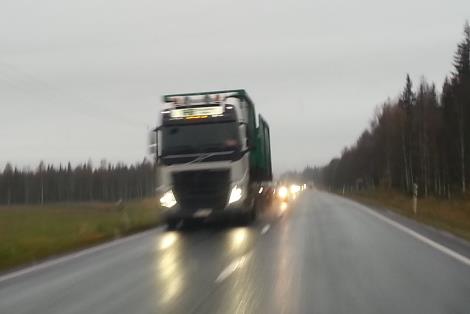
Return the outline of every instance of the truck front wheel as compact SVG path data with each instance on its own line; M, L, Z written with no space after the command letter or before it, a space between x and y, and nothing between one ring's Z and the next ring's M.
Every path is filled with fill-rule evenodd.
M250 207L250 210L241 214L241 223L244 225L249 225L255 221L257 217L257 210L256 203L254 200Z
M167 229L168 230L174 230L176 229L179 222L179 220L175 219L169 219L166 221Z

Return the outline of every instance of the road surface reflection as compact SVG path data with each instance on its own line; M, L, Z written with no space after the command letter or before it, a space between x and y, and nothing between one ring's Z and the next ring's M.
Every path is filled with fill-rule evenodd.
M181 264L181 253L182 246L178 241L180 235L176 232L167 232L159 240L157 244L159 251L156 255L157 260L156 271L156 278L158 286L163 287L156 298L160 303L165 304L172 302L179 296L182 291L184 282L184 276L185 274L183 266Z

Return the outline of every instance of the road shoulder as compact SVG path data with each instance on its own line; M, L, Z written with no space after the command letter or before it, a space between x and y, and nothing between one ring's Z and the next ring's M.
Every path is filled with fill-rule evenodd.
M368 203L334 194L336 197L358 204L367 208L421 235L465 257L470 259L470 243L464 239L459 237L444 230L439 229L433 226L427 225L399 214L386 207L377 205L372 205Z

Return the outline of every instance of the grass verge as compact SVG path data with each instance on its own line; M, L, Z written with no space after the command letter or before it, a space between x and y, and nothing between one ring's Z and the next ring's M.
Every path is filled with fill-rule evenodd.
M0 272L19 266L34 263L47 257L90 246L108 240L126 235L155 226L159 223L160 212L157 199L149 199L119 203L102 203L98 202L86 203L65 203L61 204L8 206L0 206Z
M376 189L349 193L345 193L345 196L366 204L385 207L407 217L432 226L449 232L467 240L470 241L470 200L466 198L454 199L450 200L431 197L423 198L418 199L418 207L416 215L413 211L412 202L410 197L396 191Z

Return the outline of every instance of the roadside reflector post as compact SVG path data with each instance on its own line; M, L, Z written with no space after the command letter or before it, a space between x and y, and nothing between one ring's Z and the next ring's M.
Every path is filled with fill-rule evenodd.
M418 190L418 186L415 182L413 185L413 211L416 216L417 213L417 202Z

